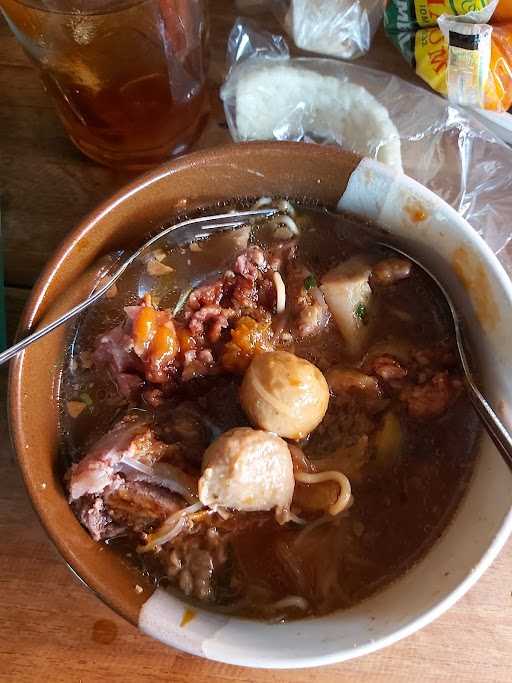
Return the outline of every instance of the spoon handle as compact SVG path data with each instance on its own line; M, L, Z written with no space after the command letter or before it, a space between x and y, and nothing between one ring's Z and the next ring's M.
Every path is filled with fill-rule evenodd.
M449 293L435 275L421 262L407 252L383 240L379 240L377 244L397 253L413 262L432 279L444 296L452 315L457 345L471 401L478 415L494 444L512 472L512 436L478 388L476 384L468 357L464 328L464 323Z
M509 467L512 471L512 436L500 419L490 404L480 391L474 379L470 364L466 350L466 342L464 324L462 320L456 311L451 301L447 297L452 313L454 321L457 345L466 379L466 383L469 393L470 399L487 432L498 450Z
M468 383L469 392L472 403L490 437L511 470L512 470L512 437L492 408L473 382L469 378Z
M71 319L80 313L101 297L110 288L117 278L114 277L109 279L107 283L98 288L94 293L53 321L25 337L12 346L0 353L0 365L6 362L30 345L45 336Z

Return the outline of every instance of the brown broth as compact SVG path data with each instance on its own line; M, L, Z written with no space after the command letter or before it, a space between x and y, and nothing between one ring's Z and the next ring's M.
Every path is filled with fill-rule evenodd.
M423 422L411 419L397 397L391 397L386 411L397 416L403 436L402 449L384 465L371 460L361 473L351 480L354 502L351 508L334 520L314 527L279 526L271 513L239 513L227 522L217 521L219 527L234 525L228 548L229 560L216 580L215 601L205 606L255 618L298 618L305 613L290 605L272 612L266 607L292 595L307 599L306 615L317 615L353 605L400 576L424 555L446 528L465 491L474 466L478 421L464 392L442 417ZM128 406L107 376L75 366L81 350L89 349L97 333L108 330L122 318L122 306L135 303L143 290L153 289L163 306L174 306L181 292L222 271L230 261L229 241L223 233L200 243L201 251L191 251L187 246L171 248L166 263L174 268L173 274L151 282L142 263L133 268L118 286L118 295L101 303L80 321L79 333L70 348L70 362L61 386L63 448L68 462L74 460L128 408L148 410L146 405ZM434 285L417 269L406 281L374 291L369 347L379 344L383 350L399 341L419 348L434 347L452 335L448 311ZM318 210L301 209L299 257L319 278L334 265L363 248L373 261L386 254L368 240L359 221L345 215L335 219ZM185 399L198 403L215 433L248 423L238 404L237 389L240 380L232 376L219 376L191 382L178 391L175 402ZM382 426L383 414L362 417L332 399L325 422L300 445L312 460L329 455L337 446L353 444L361 433L373 434ZM348 363L341 338L332 322L323 333L304 342L296 341L291 348L326 371L331 365ZM85 391L92 405L72 420L64 409L66 401L79 399ZM158 582L169 583L157 559L134 560ZM267 225L253 229L253 240L265 246L269 237ZM113 546L136 557L129 538L114 541Z

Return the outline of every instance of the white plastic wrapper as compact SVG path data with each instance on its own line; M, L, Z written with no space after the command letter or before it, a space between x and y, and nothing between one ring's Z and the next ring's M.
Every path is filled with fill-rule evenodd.
M485 108L485 90L488 85L488 77L491 60L491 40L492 26L487 24L499 2L495 0L481 11L473 11L461 16L441 15L438 20L438 24L448 45L447 82L448 98L453 103L474 108Z
M471 114L449 103L439 96L410 84L397 77L360 66L327 59L290 59L281 39L268 33L258 32L238 20L230 36L228 57L232 66L221 92L230 133L235 141L254 139L293 140L338 145L377 159L383 147L398 143L404 172L428 187L447 201L481 234L508 269L512 273L512 248L506 249L511 239L512 193L510 189L510 170L512 166L512 151ZM301 100L296 88L285 80L279 82L280 98L290 106L281 110L277 108L275 83L265 70L286 65L294 66L365 89L387 113L393 128L384 127L383 137L376 139L374 130L366 142L367 152L361 152L361 139L354 145L354 135L345 126L346 138L338 120L343 110L336 101L329 105L330 117L321 117L321 130L315 125L319 118L315 102ZM239 115L247 116L246 104L241 112L237 96L250 71L267 75L259 81L258 90L249 94L249 104L257 102L259 118L261 111L272 123L277 115L277 124L259 131L246 129L247 122L240 121L245 129L242 135L239 125ZM365 111L354 103L354 121L359 123L358 136L366 125Z
M275 4L281 11L285 28L296 44L301 49L321 54L349 60L362 56L369 50L372 39L383 17L385 0L277 0Z

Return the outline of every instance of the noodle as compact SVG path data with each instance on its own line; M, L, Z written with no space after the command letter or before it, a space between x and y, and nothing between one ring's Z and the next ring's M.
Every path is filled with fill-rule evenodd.
M327 508L330 515L335 516L347 508L351 500L351 487L348 478L340 472L334 471L325 471L327 472L311 473L299 472L295 473L295 480L300 483L309 484L315 484L327 481L334 481L338 483L340 487L340 491L337 500Z

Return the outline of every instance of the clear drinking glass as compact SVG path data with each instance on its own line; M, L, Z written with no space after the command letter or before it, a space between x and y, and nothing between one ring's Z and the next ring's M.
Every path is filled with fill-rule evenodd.
M65 128L76 146L94 160L110 166L136 169L150 166L182 152L197 139L207 118L206 65L206 30L205 8L202 0L0 0L0 6L10 27L39 72L45 88L52 97Z

